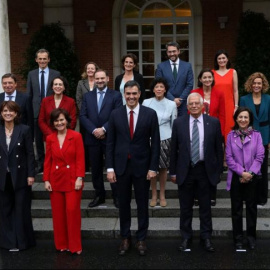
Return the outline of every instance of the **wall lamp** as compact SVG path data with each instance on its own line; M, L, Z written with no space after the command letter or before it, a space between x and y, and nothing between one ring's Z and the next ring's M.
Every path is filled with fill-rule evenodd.
M27 32L28 27L28 23L24 22L19 22L18 25L21 30L22 28L22 34L27 34L28 30Z
M228 21L228 17L226 16L222 17L218 17L218 21L220 24L220 29L225 29L225 25Z
M91 33L95 32L96 22L95 20L87 20L86 23L89 28L89 30Z

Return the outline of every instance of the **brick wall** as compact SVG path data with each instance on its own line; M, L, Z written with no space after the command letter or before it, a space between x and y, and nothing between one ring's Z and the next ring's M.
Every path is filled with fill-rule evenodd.
M17 70L22 64L24 60L23 55L30 41L32 34L38 30L43 23L43 0L29 0L25 1L19 0L8 0L8 9L9 27L10 43L11 65L11 69L12 73L15 73L18 80L18 89L24 91L26 90L25 86L26 82L17 74ZM28 32L26 35L22 34L22 30L18 27L18 22L28 22Z

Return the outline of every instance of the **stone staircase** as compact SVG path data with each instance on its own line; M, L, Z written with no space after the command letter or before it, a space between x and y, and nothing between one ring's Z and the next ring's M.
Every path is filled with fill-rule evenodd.
M94 196L94 191L91 181L91 173L86 173L85 186L83 191L81 207L82 219L82 238L118 238L120 234L119 227L118 209L113 206L111 190L109 183L105 179L105 187L107 191L105 204L95 208L87 208L88 204ZM165 208L158 206L153 208L149 207L150 224L149 226L148 237L157 238L162 237L166 238L171 237L180 237L179 226L179 220L180 210L178 196L177 186L168 180L166 187L166 196L168 204ZM37 238L53 238L53 233L50 201L49 198L49 193L44 189L44 185L42 181L42 174L36 175L36 180L32 190L32 213L34 228ZM230 213L230 194L226 189L226 173L223 173L221 182L218 186L217 193L217 203L215 207L212 207L213 225L213 237L232 237L232 231ZM270 236L270 201L266 205L258 208L257 236L260 238L265 238ZM199 234L199 228L198 207L194 207L193 229L195 236ZM135 200L132 200L132 233L134 234L137 228L136 209L136 205ZM104 180L106 176L104 172Z

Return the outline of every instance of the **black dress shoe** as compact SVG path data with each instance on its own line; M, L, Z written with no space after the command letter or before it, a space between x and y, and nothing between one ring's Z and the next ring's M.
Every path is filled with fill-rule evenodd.
M113 202L116 208L119 208L119 202L117 198L115 198L114 197Z
M130 238L127 238L123 239L119 247L119 255L122 256L126 254L129 250L131 246L131 240Z
M237 239L235 242L235 248L238 249L243 249L243 243L242 239Z
M104 203L105 203L105 198L103 197L96 197L89 203L88 207L92 208Z
M194 199L194 206L199 206L199 202L198 199Z
M210 239L208 238L206 239L201 239L201 243L205 249L209 252L214 252L215 250L215 249Z
M254 237L249 237L247 238L249 247L251 250L254 250L256 246L256 241Z
M216 206L216 200L211 200L211 206Z
M147 251L147 249L145 241L139 241L136 243L136 247L140 256L145 256Z
M178 249L181 251L184 251L190 248L191 239L190 241L190 239L186 239L184 238L181 242L181 243Z

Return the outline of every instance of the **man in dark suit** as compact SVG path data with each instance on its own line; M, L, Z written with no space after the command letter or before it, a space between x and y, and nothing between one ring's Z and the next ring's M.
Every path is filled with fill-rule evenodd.
M39 127L38 122L38 117L42 99L52 94L53 92L51 86L50 86L52 81L55 77L60 76L60 72L49 68L48 65L50 61L50 57L49 52L45 49L41 49L36 52L36 57L35 59L38 64L39 68L31 71L28 73L27 84L27 93L29 94L32 104L33 110L34 132L35 140L35 144L37 152L37 165L36 172L38 173L43 171L44 153L44 148L43 135Z
M95 72L95 81L96 87L94 90L84 94L80 114L80 122L86 131L85 142L86 147L88 147L89 157L92 173L92 180L95 191L95 198L89 203L89 207L95 207L105 202L105 190L103 176L103 160L106 150L106 143L108 127L108 122L111 112L115 109L123 105L122 101L122 97L120 93L107 87L107 84L109 80L109 76L105 70L100 69ZM115 184L111 184L113 199L115 205L118 209L118 204L117 193Z
M178 118L174 121L172 133L171 155L170 164L170 173L172 182L177 183L180 200L180 228L182 240L179 250L184 251L188 249L192 238L192 218L193 212L194 194L197 193L199 202L200 236L201 242L206 250L210 252L214 252L214 247L211 241L212 228L211 207L211 186L216 186L219 182L222 171L223 158L222 139L220 124L218 119L202 113L203 105L203 98L197 93L193 93L188 96L187 103L187 107L190 113L184 116Z
M120 232L122 240L119 250L119 255L125 255L130 248L131 244L131 233L130 229L131 223L131 210L130 205L133 185L137 207L138 227L136 234L137 243L136 246L140 255L145 255L147 250L145 242L149 223L148 207L150 180L156 177L156 173L159 165L160 143L159 126L156 111L144 106L139 105L140 91L139 84L135 81L128 81L124 87L124 93L126 105L112 112L109 122L106 157L107 179L112 183L116 183L119 199Z
M169 85L169 89L167 93L167 98L171 100L175 101L178 109L178 116L186 114L186 99L190 92L193 88L194 81L192 68L190 63L180 60L179 56L180 54L180 45L176 42L170 42L166 44L166 50L169 60L161 63L157 66L155 77L158 78L162 77L166 79Z
M14 101L20 106L21 120L20 118L21 123L29 126L31 130L32 136L33 139L34 137L34 128L33 113L32 104L29 95L22 93L17 90L16 91L17 84L17 80L14 74L10 73L9 73L2 75L2 87L4 91L5 92L0 94L0 104L4 101L10 101L8 100Z

